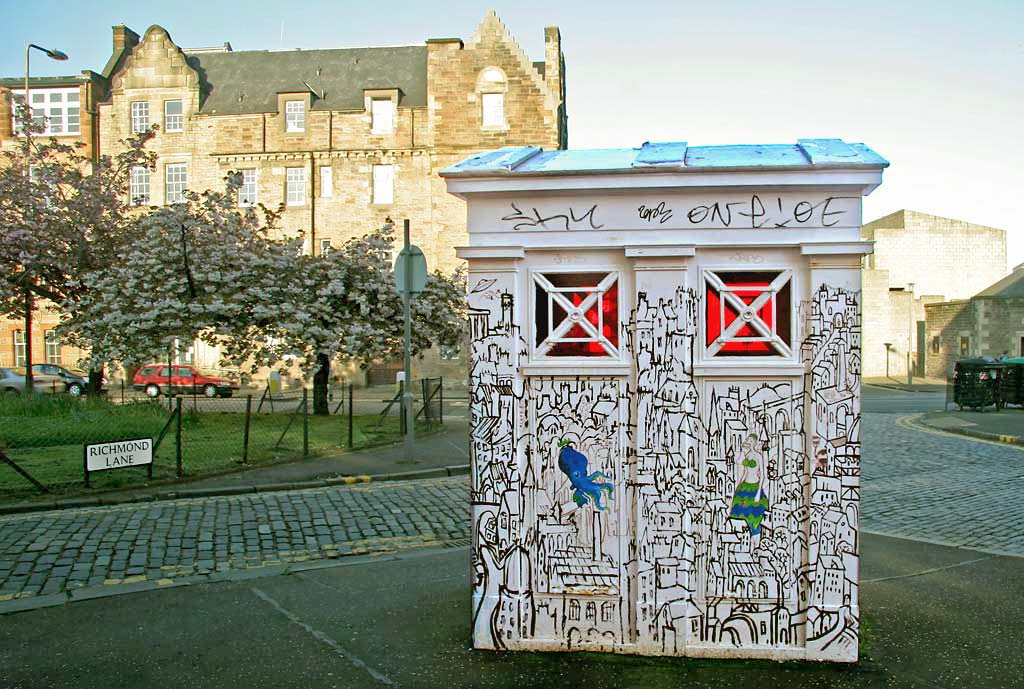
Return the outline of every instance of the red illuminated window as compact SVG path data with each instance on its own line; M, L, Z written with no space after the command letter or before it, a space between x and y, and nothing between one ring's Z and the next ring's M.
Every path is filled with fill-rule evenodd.
M790 356L792 344L791 283L792 272L788 270L775 271L706 271L705 276L705 319L706 355L715 357L732 356Z
M616 273L535 273L533 277L535 288L534 328L536 353L541 356L558 357L618 357L619 326L618 283Z

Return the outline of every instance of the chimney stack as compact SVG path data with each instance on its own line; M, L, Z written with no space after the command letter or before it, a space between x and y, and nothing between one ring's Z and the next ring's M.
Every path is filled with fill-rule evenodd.
M112 26L113 38L113 49L114 55L120 55L125 49L129 49L137 45L140 39L139 35L126 26L122 24Z

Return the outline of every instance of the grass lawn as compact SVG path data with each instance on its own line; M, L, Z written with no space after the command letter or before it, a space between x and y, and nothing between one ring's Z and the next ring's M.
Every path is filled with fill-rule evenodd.
M141 437L157 438L171 415L165 406L150 401L120 406L103 400L87 400L50 396L35 398L0 398L0 449L59 497L83 492L83 444ZM242 469L245 412L182 410L182 460L185 476L192 477ZM250 420L248 465L256 466L302 457L303 445L302 415L278 414L253 414ZM346 416L309 416L309 455L316 455L342 451L348 444L348 420ZM352 447L363 447L400 440L398 417L388 417L378 426L378 416L354 416ZM146 484L146 469L127 468L90 473L90 481L94 489L128 488ZM41 496L39 492L12 468L0 462L0 504ZM171 424L157 450L153 468L154 482L175 480L175 424Z

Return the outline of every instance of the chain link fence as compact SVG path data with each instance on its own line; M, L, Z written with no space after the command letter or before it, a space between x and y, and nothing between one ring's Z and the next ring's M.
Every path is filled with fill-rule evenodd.
M206 397L201 390L153 398L121 387L99 398L73 397L63 394L29 395L0 397L0 503L14 502L42 494L67 496L104 490L136 488L148 483L169 483L309 457L327 455L399 441L404 430L400 385L363 388L341 385L328 388L328 414L314 414L312 389L298 389L271 393L269 389L243 389L230 398ZM131 467L85 472L85 445L145 438L153 439L152 468ZM417 433L429 431L443 424L441 378L413 381Z

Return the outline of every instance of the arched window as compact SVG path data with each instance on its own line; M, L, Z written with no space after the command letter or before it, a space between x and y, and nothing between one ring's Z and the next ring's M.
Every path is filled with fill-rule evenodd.
M481 126L485 129L507 129L508 125L505 116L505 95L507 91L507 81L504 72L496 67L488 67L481 72L477 81L477 88L478 98L481 105Z

